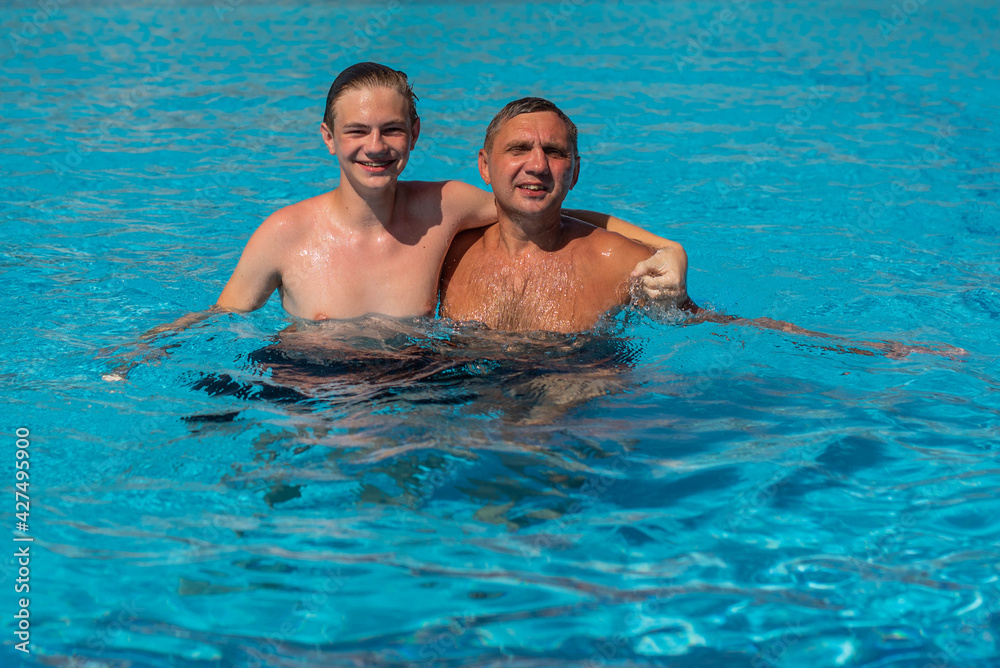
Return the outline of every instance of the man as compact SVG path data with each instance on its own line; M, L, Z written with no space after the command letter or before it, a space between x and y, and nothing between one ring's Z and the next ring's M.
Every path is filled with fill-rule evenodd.
M465 231L455 239L443 265L440 315L456 320L475 321L500 330L574 332L589 329L608 311L628 302L632 265L653 253L649 247L570 217L560 210L563 200L576 183L580 168L576 125L548 100L529 97L509 103L491 120L479 158L479 171L485 182L493 187L499 222L493 226ZM667 295L663 301L697 315L687 322L707 321L738 324L824 339L831 343L818 346L823 350L854 354L900 357L915 352L961 356L965 351L947 345L943 351L891 341L863 343L873 350L855 347L848 340L769 318L748 319L702 310L685 295Z
M465 232L457 237L444 263L441 294L441 315L455 320L479 321L491 328L518 331L541 330L563 332L587 330L610 310L628 301L632 267L653 255L650 247L565 215L560 206L577 181L580 168L576 125L550 101L530 96L507 104L496 116L487 129L484 146L479 153L479 169L483 180L494 189L498 224ZM685 295L675 294L669 302L693 308Z

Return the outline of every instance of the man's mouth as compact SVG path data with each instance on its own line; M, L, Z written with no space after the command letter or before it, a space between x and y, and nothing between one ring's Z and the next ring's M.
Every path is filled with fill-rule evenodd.
M547 189L541 184L521 184L515 187L519 189L526 190L530 192L545 192Z

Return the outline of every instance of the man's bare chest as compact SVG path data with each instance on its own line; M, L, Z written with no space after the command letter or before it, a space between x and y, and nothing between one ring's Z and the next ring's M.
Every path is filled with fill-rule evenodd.
M467 266L463 276L457 277L466 287L460 300L456 300L455 317L480 321L494 328L513 330L528 330L541 329L570 331L578 328L580 322L589 322L596 317L594 311L610 300L600 297L605 286L589 285L582 268L573 266L572 257L515 260L483 257Z

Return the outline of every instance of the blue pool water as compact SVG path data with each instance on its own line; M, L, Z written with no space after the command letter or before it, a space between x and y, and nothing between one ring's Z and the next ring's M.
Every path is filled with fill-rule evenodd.
M340 8L319 3L75 2L6 2L0 10L3 279L6 490L15 485L15 429L30 430L30 654L18 652L14 498L3 503L11 541L0 550L1 666L166 666L991 666L1000 657L1000 469L995 458L1000 440L1000 136L1000 22L994 0L862 0L848 3L720 1L653 3L372 3ZM337 172L317 133L327 87L343 66L368 58L404 69L414 82L424 129L407 176L478 182L474 158L488 120L506 101L529 94L551 97L580 125L584 172L567 205L608 211L686 245L693 299L728 313L781 319L844 338L824 340L736 326L690 324L636 311L586 335L505 337L435 321L324 323L276 342L287 321L276 299L252 315L219 317L164 340L170 354L134 370L125 384L100 379L137 333L213 303L253 228L271 211L336 186ZM966 355L872 356L883 341L963 348Z

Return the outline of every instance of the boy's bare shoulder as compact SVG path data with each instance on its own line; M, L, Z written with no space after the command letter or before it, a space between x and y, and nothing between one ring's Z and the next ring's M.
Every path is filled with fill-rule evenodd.
M469 216L478 217L483 208L489 206L492 211L491 215L495 215L495 209L492 209L493 195L476 187L461 181L453 180L446 181L399 181L397 187L403 188L412 199L432 203L448 216L458 219L462 219Z
M448 182L434 181L397 181L397 199L401 196L412 206L416 205L418 206L429 202L440 203L445 193L445 187Z
M258 234L262 234L276 242L284 240L290 240L313 230L319 221L330 214L331 206L328 192L284 207L276 211L266 218L258 229Z
M396 192L396 206L404 212L408 218L415 218L424 222L429 222L441 218L444 196L444 182L420 181L397 181Z

